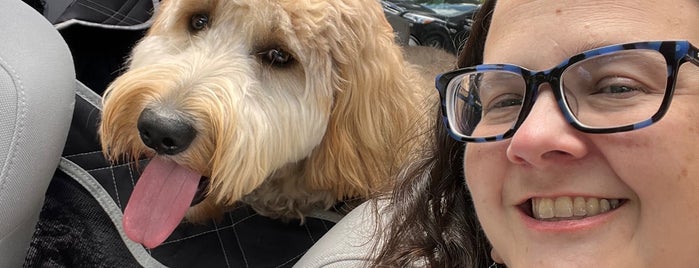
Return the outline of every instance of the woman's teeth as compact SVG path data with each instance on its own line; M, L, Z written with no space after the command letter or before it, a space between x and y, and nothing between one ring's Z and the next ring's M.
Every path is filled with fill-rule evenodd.
M605 199L576 197L564 197L553 198L532 198L531 201L532 216L537 219L548 221L555 221L579 219L604 213L619 207L621 203L621 199Z

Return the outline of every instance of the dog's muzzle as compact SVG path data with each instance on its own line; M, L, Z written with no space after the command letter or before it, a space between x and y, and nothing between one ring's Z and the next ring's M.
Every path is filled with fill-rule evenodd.
M196 193L190 204L190 207L194 206L202 202L206 197L205 193L210 181L211 180L207 177L203 177L203 175L200 179L199 184L198 184Z
M141 140L143 141L145 145L153 149L159 154L174 155L186 150L196 136L196 131L192 125L184 118L175 113L165 109L155 110L146 107L141 113L138 119L137 126Z

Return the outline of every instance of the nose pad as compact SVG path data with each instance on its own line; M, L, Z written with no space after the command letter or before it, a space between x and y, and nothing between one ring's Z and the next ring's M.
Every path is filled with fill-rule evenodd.
M143 141L145 145L153 149L160 154L174 155L186 150L196 136L196 131L193 126L180 116L174 113L166 111L155 111L146 107L141 113L138 119L137 126L141 140Z

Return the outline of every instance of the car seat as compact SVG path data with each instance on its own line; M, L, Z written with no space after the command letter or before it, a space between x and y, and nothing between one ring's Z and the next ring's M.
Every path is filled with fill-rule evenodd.
M377 251L381 246L385 228L392 214L390 208L388 200L371 200L365 202L352 210L335 225L304 254L292 268L338 268L369 267L376 257Z
M59 161L67 136L74 104L75 76L71 54L67 46L59 34L45 18L20 0L1 0L0 17L0 98L0 267L22 267L44 200L44 195Z

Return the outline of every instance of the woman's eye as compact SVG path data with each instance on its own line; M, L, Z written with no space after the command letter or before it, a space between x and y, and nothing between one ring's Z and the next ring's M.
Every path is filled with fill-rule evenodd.
M505 108L513 106L521 106L522 104L522 99L521 97L513 98L505 97L507 98L500 98L495 102L491 104L488 108L491 109Z
M601 93L607 93L614 94L627 93L632 92L638 90L629 86L621 85L611 85L613 86L609 86L601 90Z
M516 94L504 94L486 102L482 112L482 119L485 124L495 124L510 123L517 119L523 104L523 96Z
M196 14L191 17L190 26L193 31L198 31L202 30L208 26L209 22L209 15L205 14Z
M282 66L286 65L293 61L291 54L281 49L275 48L276 49L271 49L259 53L263 61L273 65Z
M523 104L523 97L519 95L515 94L507 94L499 96L491 100L488 100L484 105L483 110L484 108L485 113L503 113L518 112Z
M522 105L526 87L524 80L519 76L511 73L499 72L492 72L490 73L485 73L479 82L478 91L485 110L494 110L513 107L514 106L518 107Z
M636 94L640 94L649 93L645 86L639 82L633 79L624 77L611 77L600 80L596 85L595 89L592 95L601 95L599 94L620 98L635 96Z

